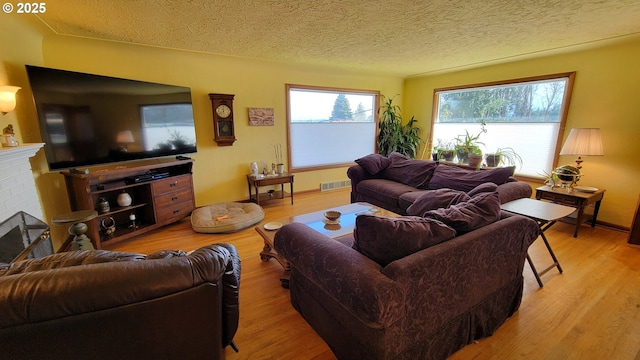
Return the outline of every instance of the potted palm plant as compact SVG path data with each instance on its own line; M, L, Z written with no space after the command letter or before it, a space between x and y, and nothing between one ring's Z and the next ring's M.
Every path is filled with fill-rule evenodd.
M420 134L421 129L415 126L418 120L413 117L403 126L400 106L393 104L393 98L387 98L382 94L383 104L380 115L379 130L377 142L378 153L387 156L393 152L398 152L410 158L415 158L417 154L421 141Z
M488 153L485 156L485 161L488 167L496 167L503 163L510 165L517 165L521 167L523 163L522 159L519 154L517 154L513 148L509 147L499 148L494 152Z

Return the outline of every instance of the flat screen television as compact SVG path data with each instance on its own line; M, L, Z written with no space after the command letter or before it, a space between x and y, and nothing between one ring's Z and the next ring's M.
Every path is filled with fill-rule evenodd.
M28 65L26 67L38 115L41 137L50 171L169 156L185 155L197 152L195 130L190 88L186 87L125 79Z

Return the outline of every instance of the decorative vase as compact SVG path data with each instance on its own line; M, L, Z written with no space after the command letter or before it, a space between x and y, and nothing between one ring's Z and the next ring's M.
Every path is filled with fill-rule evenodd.
M257 162L252 162L250 167L251 173L254 176L258 174L258 167Z
M278 174L283 174L284 172L284 164L277 164L277 170Z
M123 207L130 206L132 202L132 198L131 197L128 193L124 192L123 192L118 195L117 200L118 205Z
M106 213L110 211L110 205L108 201L105 197L101 197L99 200L98 205L98 211L101 213Z

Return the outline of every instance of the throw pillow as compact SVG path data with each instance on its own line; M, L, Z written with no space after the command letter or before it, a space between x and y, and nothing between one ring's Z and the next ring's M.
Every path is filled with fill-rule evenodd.
M429 189L449 188L467 192L484 183L490 182L499 185L506 183L513 174L516 166L495 168L488 170L469 170L455 166L445 165L440 165L435 170L428 184Z
M417 188L425 189L431 178L437 166L437 162L429 160L417 160L411 159L399 153L394 152L388 156L392 163L385 169L385 178Z
M414 201L413 204L408 207L406 211L408 215L423 217L426 211L442 208L446 208L452 205L467 201L471 198L468 194L462 191L454 190L446 188L433 190L426 192Z
M489 193L479 193L468 201L457 204L450 207L427 211L424 215L426 218L430 218L438 220L451 227L459 233L464 233L469 232L499 220L501 211L498 192L493 192Z
M484 183L477 186L473 189L468 192L467 195L471 197L472 197L478 194L486 192L493 192L497 191L498 186L494 183L488 182L489 183Z
M453 238L456 234L455 230L436 220L417 217L386 217L362 214L357 217L354 233L354 243L353 248L383 266L403 257Z
M390 159L380 154L371 154L364 157L355 160L356 163L362 167L371 175L375 175L388 167L391 163Z

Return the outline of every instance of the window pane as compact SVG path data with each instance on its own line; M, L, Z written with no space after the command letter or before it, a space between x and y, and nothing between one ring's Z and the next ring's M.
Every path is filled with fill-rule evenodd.
M432 137L433 143L444 142L455 143L456 138L467 133L478 134L481 130L481 123L485 122L487 132L481 134L479 140L482 153L494 152L499 148L512 147L523 160L523 166L515 170L519 175L538 176L544 171L550 171L553 167L555 149L563 119L564 109L569 97L568 91L571 74L530 81L513 81L507 84L476 87L472 86L450 90L436 90L437 116L434 122Z
M288 86L288 94L289 149L292 169L296 169L347 164L360 157L375 152L375 132L376 128L375 113L378 93L371 91L346 90Z

